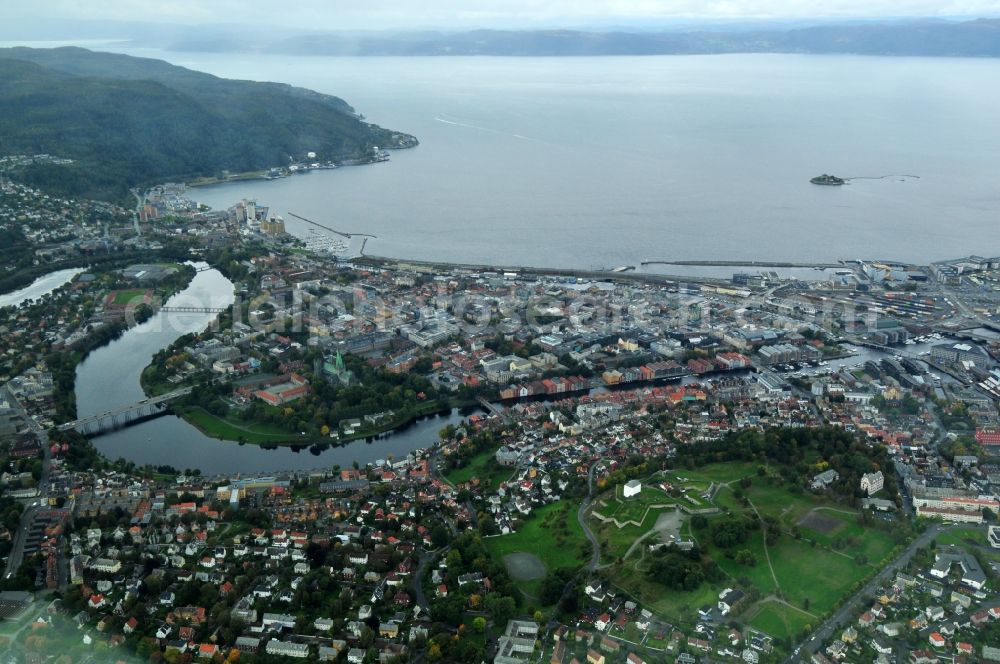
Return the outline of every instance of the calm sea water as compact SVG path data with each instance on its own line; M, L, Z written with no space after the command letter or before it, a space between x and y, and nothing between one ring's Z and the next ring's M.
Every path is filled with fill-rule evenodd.
M371 121L418 136L420 147L393 154L391 163L314 173L278 181L234 184L199 190L197 199L222 208L245 197L343 229L377 234L365 249L370 254L445 260L584 267L612 267L652 259L717 259L828 260L863 257L926 261L969 254L1000 254L1000 60L773 55L570 58L343 58L199 54L129 51L228 77L287 82L342 96ZM811 186L809 178L822 172L846 176L916 175L920 177L856 180L844 187ZM286 215L291 230L302 235L307 228Z

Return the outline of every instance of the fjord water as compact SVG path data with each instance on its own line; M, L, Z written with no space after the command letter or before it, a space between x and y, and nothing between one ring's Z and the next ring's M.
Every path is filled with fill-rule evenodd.
M270 182L257 181L202 188L194 196L214 207L227 207L242 197L253 197L284 215L291 231L304 236L309 227L285 214L290 211L339 229L376 234L365 248L368 254L427 259L589 268L635 264L644 259L715 259L828 260L878 257L923 262L973 253L1000 254L1000 90L999 60L795 55L750 55L560 58L353 58L173 53L128 50L222 76L286 82L341 96L372 122L418 136L419 148L393 153L391 163L313 173ZM843 187L812 186L808 179L823 172L844 176L918 175L920 179L855 180Z

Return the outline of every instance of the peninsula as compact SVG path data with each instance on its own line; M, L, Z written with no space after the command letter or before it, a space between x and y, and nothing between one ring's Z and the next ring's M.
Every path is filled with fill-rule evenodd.
M362 163L384 160L384 150L417 146L416 137L370 124L341 98L287 85L225 79L155 60L69 47L49 49L15 48L0 49L0 127L6 154L58 154L63 160L25 163L5 171L5 175L56 194L125 202L132 200L128 189L167 180L224 179L227 173L263 172L292 163Z

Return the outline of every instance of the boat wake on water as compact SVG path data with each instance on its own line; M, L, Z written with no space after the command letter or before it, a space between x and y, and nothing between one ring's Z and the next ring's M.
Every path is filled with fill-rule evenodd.
M534 141L543 143L546 142L536 138L515 133L510 133L490 128L472 124L450 120L439 117L434 117L435 121L450 125L481 131L502 136L506 136L521 140Z
M855 176L842 178L845 180L849 180L870 179L874 180L892 178L905 178L920 179L920 176L907 174L888 174L890 175L874 176Z

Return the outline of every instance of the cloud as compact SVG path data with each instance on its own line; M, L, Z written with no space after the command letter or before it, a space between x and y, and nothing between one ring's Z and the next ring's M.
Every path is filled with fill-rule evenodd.
M328 30L436 27L453 28L609 24L620 21L696 19L820 18L950 16L960 17L1000 15L1000 0L790 0L362 0L296 0L286 3L270 0L32 0L28 2L2 2L0 20L82 19L194 24L221 23L294 27Z

